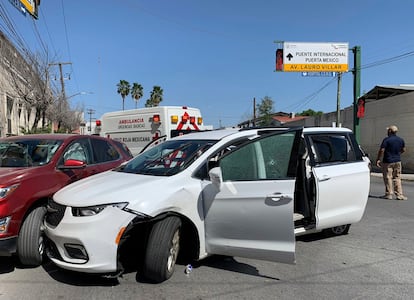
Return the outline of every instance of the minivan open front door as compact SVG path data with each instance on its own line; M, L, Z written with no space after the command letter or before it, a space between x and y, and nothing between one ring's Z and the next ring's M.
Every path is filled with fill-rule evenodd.
M209 188L204 188L203 197L205 220L206 248L208 253L243 257L289 263L295 263L295 241L293 217L295 180L298 151L302 129L292 130L267 132L244 144L237 147L220 159L219 166L210 170L210 177L212 181ZM211 192L215 187L216 193Z
M359 148L352 135L348 133L333 133L324 135L316 134L311 134L306 137L310 146L314 166L312 168L316 186L317 193L316 198L316 209L317 229L324 229L337 226L355 223L361 220L364 213L369 194L370 180L370 172L367 164L363 159Z

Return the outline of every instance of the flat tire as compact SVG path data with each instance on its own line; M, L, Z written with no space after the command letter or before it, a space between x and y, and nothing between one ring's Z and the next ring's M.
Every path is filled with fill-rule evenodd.
M180 247L181 229L182 224L180 218L174 216L168 217L154 224L151 230L147 244L144 265L144 277L154 282L159 283L164 281L170 278L174 272L175 266L179 252Z

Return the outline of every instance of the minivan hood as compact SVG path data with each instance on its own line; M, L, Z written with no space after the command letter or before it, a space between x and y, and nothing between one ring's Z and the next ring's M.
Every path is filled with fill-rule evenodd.
M139 186L140 192L149 189L153 190L158 189L161 185L160 181L165 181L167 177L161 177L113 171L108 171L106 172L91 176L73 183L56 192L53 197L55 202L66 206L81 207L120 202L128 202L137 197L137 186ZM122 198L120 198L120 191L122 191Z

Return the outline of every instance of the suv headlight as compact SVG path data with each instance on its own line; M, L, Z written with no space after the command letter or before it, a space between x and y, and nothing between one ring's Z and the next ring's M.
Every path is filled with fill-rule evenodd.
M2 218L0 220L0 234L3 234L7 232L9 224L10 224L11 218L10 216Z
M5 198L15 191L19 185L20 184L16 184L6 187L4 187L0 188L0 200L4 199Z
M120 203L115 203L99 205L95 206L83 207L72 207L72 215L77 217L90 216L97 215L107 207L114 207L123 210L128 204L128 202L122 202Z

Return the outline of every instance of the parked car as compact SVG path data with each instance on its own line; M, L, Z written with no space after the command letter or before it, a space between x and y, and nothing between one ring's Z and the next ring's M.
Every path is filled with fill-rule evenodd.
M52 134L7 137L0 139L0 255L7 256L17 253L22 264L29 265L38 265L42 262L43 249L43 237L41 228L46 209L48 199L58 190L64 186L82 178L111 169L132 158L131 154L124 144L105 138L97 136Z
M155 282L167 280L173 273L178 255L186 263L214 254L236 256L291 263L295 262L295 236L323 231L331 235L347 234L351 224L357 222L362 218L368 198L370 179L369 168L351 131L344 128L308 128L302 129L256 128L220 130L189 134L171 139L146 150L127 163L113 170L77 182L58 191L50 204L44 225L47 238L47 254L56 265L70 270L111 275L119 275L133 263L141 276Z

